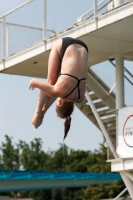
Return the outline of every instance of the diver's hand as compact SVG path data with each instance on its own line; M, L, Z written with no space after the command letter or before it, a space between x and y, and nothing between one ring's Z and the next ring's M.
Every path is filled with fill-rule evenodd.
M34 90L36 87L36 79L32 79L30 82L29 90L30 88L30 90Z

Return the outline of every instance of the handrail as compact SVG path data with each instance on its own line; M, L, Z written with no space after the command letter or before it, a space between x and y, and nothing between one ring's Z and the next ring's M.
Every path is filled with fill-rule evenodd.
M24 24L19 24L8 22L5 23L8 25L19 26L24 28L28 28L40 30L43 30L43 28L36 27L32 26L22 25ZM0 23L3 23L1 20Z
M127 188L125 188L118 196L113 199L114 200L118 200L120 196L121 197L127 190Z
M32 2L33 1L35 0L30 0L26 2L17 7L12 10L1 16L0 15L0 19L5 17L14 12L17 10L18 10L28 4Z
M124 66L124 70L133 78L133 74ZM129 79L129 77L128 79L126 75L123 76L128 80L128 81L132 86L133 84ZM110 63L115 67L117 66L111 61L113 60L109 60Z
M43 28L36 27L32 26L30 26L19 24L8 22L5 23L8 25L19 26L25 28L29 28L43 31ZM45 30L51 32L55 35L57 33L53 30L49 29ZM3 23L1 20L0 23Z
M3 23L2 21L3 25L2 36L3 37L2 46L2 56L3 60L7 55L8 57L8 28L6 22L6 17L10 14L18 10L28 4L34 1L35 0L30 0L26 2L17 7L12 10L1 16L0 17L1 20L3 17Z
M83 17L84 17L88 14L94 10L95 10L95 7L92 8L88 11L82 15L78 18L77 17L77 22L81 22ZM107 0L103 0L97 4L97 7L101 5L104 1L105 1ZM109 3L113 1L114 0L109 0L109 2L105 4L102 8L105 6ZM97 12L101 10L101 7L98 11L97 9ZM91 18L94 14L94 13L90 16ZM96 3L96 2L95 1L95 3Z

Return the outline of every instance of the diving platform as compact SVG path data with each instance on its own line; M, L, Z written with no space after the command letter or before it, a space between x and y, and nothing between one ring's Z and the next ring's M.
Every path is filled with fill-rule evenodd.
M117 56L121 56L128 60L133 60L133 28L132 24L133 14L133 2L120 6L105 13L97 17L96 15L93 19L87 19L87 20L75 23L73 27L58 34L50 38L45 39L32 46L14 54L14 55L5 55L0 61L0 72L3 73L43 78L46 78L47 74L47 67L49 54L54 42L63 37L67 37L67 36L80 39L88 45L89 51L88 66L90 67L98 63L108 60L113 59Z

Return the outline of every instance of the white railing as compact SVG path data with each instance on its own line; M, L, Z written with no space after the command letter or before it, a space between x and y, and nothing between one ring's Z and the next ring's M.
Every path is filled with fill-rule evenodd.
M33 1L35 0L30 0L27 2L22 4L14 9L7 13L2 16L0 16L0 19L2 19L1 23L3 24L2 29L2 57L3 59L8 56L8 26L6 22L6 17L12 13L18 10L28 4L32 2Z
M97 0L94 0L94 7L92 8L88 11L82 15L78 18L77 17L77 22L81 22L86 20L89 19L96 18L100 15L105 13L115 8L115 4L117 8L118 4L120 6L127 3L132 2L133 0L103 0L98 3L97 4ZM121 1L121 5L120 3L119 1ZM116 3L117 1L117 5Z
M2 41L2 58L4 58L15 53L16 52L21 50L21 49L26 47L27 45L30 46L37 42L42 40L46 38L46 35L43 28L38 27L30 26L19 24L9 22L5 22L4 20L4 24L1 20L0 23L1 27L3 27L2 36L3 40ZM25 32L25 38L27 34L26 30L27 31L29 32L29 35L32 34L32 38L30 40L26 41L26 45L24 42L20 45L18 42L17 45L14 49L15 42L14 45L13 43L12 45L12 49L9 45L9 38L10 36L11 38L12 34L9 34L9 31L12 27L15 30L21 30L22 28L23 34L23 38ZM54 35L57 33L53 30L46 29L48 30L45 31L50 32ZM13 40L16 40L15 36L12 40L12 44L13 42ZM37 36L35 37L34 38L34 33Z
M46 14L47 0L42 0L44 1L44 5L43 26L41 29L40 27L28 26L26 25L9 22L7 21L7 17L24 7L36 0L30 0L24 3L7 13L1 16L0 17L0 37L2 38L2 42L0 52L1 55L0 58L4 59L10 55L11 55L27 47L27 45L30 46L37 42L41 41L46 39L46 33L47 31L52 33L54 35L56 34L54 30L51 30L47 29L46 31ZM11 41L9 43L9 37L12 37L12 40L15 40L17 39L14 34L14 38L11 36L10 31L10 30L12 27L18 31L18 33L23 31L24 34L22 35L21 33L21 36L18 34L20 38L22 37L24 37L26 38L26 32L29 32L29 35L32 35L32 39L30 39L24 43L23 41L21 44L20 46L19 43L16 44L12 42L12 47L10 50L9 44ZM33 36L36 35L36 38ZM16 45L15 49L14 46L14 45ZM22 29L23 27L23 30ZM25 44L26 43L28 44Z
M113 7L109 7L113 1L114 0L102 0L101 2L97 3L97 0L94 0L94 7L85 13L77 19L77 22L85 21L84 20L98 17L99 13L100 15L101 10L105 9L104 10L104 12L106 12L111 8Z

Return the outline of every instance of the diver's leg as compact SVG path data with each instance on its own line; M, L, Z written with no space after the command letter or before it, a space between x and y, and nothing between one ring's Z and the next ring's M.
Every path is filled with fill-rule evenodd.
M54 85L56 82L58 78L61 68L60 59L58 51L59 47L60 49L62 45L62 40L59 40L53 47L50 53L48 64L48 69L47 82L52 85ZM38 100L37 105L34 116L33 115L32 123L36 129L37 128L38 128L42 122L43 116L44 116L44 112L42 112L42 110L45 106L46 102L50 102L46 105L49 105L47 109L52 105L52 100L54 103L55 99L53 101L53 98L47 96L44 91L40 91L39 97Z

